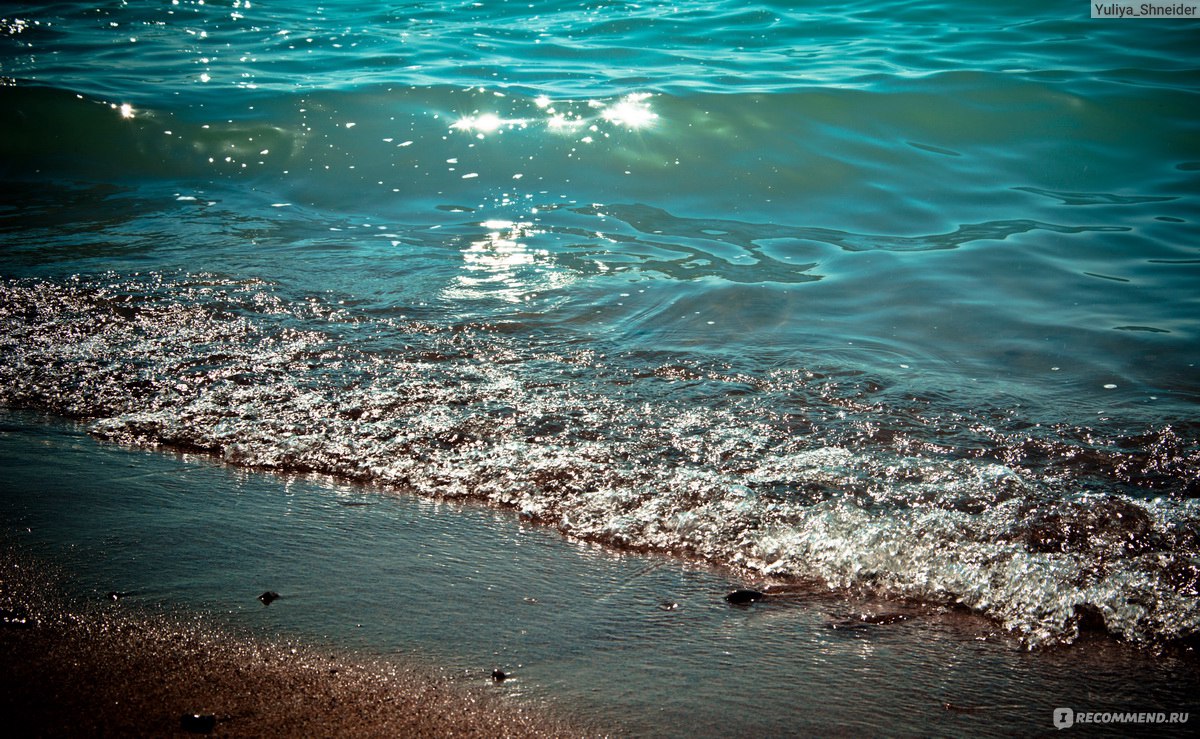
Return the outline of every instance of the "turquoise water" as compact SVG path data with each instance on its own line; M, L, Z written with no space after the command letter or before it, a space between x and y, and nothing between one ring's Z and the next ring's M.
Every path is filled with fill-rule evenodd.
M477 3L292 5L197 2L6 5L0 28L0 403L80 419L100 439L205 452L234 466L323 475L436 498L481 498L574 538L622 550L667 552L735 570L762 587L796 585L961 606L989 618L1027 647L1074 641L1088 624L1142 646L1194 639L1200 626L1199 199L1200 28L1195 22L1090 20L1086 3L858 3L830 9L798 3Z

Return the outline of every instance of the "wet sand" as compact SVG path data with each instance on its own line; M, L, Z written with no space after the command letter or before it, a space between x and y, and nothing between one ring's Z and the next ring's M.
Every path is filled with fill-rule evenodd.
M666 557L600 549L477 504L436 502L318 478L288 477L231 469L206 458L145 453L95 442L78 426L27 424L0 436L0 603L12 615L0 631L0 715L23 736L182 735L184 715L212 715L215 735L320 736L572 735L546 714L567 717L585 732L690 739L713 736L878 735L1036 736L1054 730L1054 710L1196 713L1200 684L1195 654L1145 650L1089 631L1074 645L1030 651L983 616L944 606L752 580ZM37 558L37 566L13 572L4 556L8 545ZM724 599L735 586L769 591L769 597L738 605ZM496 667L513 671L513 679L496 685L488 673ZM254 599L267 588L282 595L268 607ZM31 629L18 624L19 608L38 624ZM114 602L104 595L113 588L127 593Z
M55 592L55 584L41 566L7 548L0 555L0 710L9 736L302 736L541 737L582 736L582 732L556 719L504 702L487 690L487 675L481 675L479 689L452 682L431 669L344 658L302 644L261 642L224 633L206 623L153 614L131 613L119 603L70 603Z

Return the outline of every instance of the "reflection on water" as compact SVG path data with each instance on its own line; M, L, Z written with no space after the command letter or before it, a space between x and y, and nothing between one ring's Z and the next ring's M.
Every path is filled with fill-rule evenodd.
M504 127L508 128L519 127L524 128L527 124L527 120L519 118L505 119L493 113L485 113L478 115L469 115L461 118L453 124L452 129L474 133L479 138L484 138L486 134L494 133Z
M1196 419L1198 184L1194 34L1179 23L1103 25L1027 2L998 21L993 7L968 2L948 25L937 2L820 11L730 3L405 3L245 4L179 0L179 4L51 3L0 26L0 403L95 420L94 431L112 441L206 450L227 463L293 474L314 471L439 497L474 495L575 536L626 549L672 551L757 573L977 610L1030 645L1072 640L1096 626L1133 641L1195 640L1200 630L1200 431ZM894 676L944 674L892 659L883 624L750 631L788 615L784 599L734 611L716 595L711 632L691 620L706 604L646 575L618 595L646 596L607 622L569 600L494 605L524 571L490 548L496 572L455 578L451 567L404 570L441 593L406 598L435 612L494 613L529 633L473 631L486 655L534 664L525 636L572 634L541 654L589 652L568 690L587 690L621 710L714 732L713 716L734 716L738 733L813 733L819 722L753 726L737 711L750 704L765 718L874 705L881 721L907 715ZM349 516L383 509L338 506L297 485L289 513L317 505L313 537L284 526L300 553L320 552L312 581L352 583L324 568L400 556L384 533L421 528L388 522L343 558L324 549ZM360 580L380 603L380 630L416 644L454 644L450 619L418 612ZM660 627L688 630L678 649L700 669L663 661L639 684L628 647ZM935 717L917 725L856 725L862 733L923 733L952 719L941 703L984 704L942 692L934 681ZM358 596L319 609L341 623L363 623ZM617 602L590 563L575 594ZM146 503L156 523L171 520L150 491L128 490L121 503ZM197 563L168 538L143 555ZM197 528L203 533L239 526L262 540L243 505L232 523ZM800 652L840 668L807 676ZM179 513L193 527L211 495ZM984 659L972 651L960 673L979 674ZM489 596L474 602L462 595L473 578ZM536 616L565 620L546 632L528 624ZM662 676L701 677L671 690ZM741 694L720 677L745 677ZM626 710L614 694L646 704Z
M601 115L606 120L618 125L634 129L644 128L654 124L658 116L650 108L646 101L649 96L648 92L628 95L604 110Z
M583 143L592 143L594 133L608 138L609 132L600 130L602 123L618 128L633 130L648 128L656 124L659 118L648 102L652 95L643 92L627 94L610 103L601 99L553 101L543 94L532 100L538 111L534 117L504 117L492 110L475 109L469 114L460 116L452 126L453 130L470 133L482 140L489 134L515 129L525 129L534 124L544 125L551 132L568 134L583 130L588 134L580 139ZM507 98L506 93L494 92L496 98Z
M463 271L444 292L444 297L451 299L477 299L492 298L506 302L516 303L531 299L538 292L565 287L574 279L569 271L558 268L552 255L548 250L531 248L525 241L543 232L531 222L517 222L501 220L488 220L478 225L488 231L484 238L472 241L463 252Z

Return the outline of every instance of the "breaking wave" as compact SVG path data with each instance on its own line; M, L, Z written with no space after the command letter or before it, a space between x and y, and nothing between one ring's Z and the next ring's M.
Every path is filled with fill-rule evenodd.
M467 321L359 307L330 295L292 295L279 283L211 274L153 273L51 280L7 280L0 287L0 403L85 419L94 435L120 443L203 450L231 464L290 473L317 472L420 495L485 500L576 537L623 548L669 552L739 569L765 583L851 589L962 606L990 616L1031 646L1073 640L1083 628L1102 627L1119 638L1142 644L1194 638L1200 628L1200 428L1187 422L1127 429L1098 420L1090 427L1025 416L1011 408L962 407L951 394L901 389L858 369L817 366L755 366L648 350L607 352L603 342L581 341L561 325L552 331L515 320Z

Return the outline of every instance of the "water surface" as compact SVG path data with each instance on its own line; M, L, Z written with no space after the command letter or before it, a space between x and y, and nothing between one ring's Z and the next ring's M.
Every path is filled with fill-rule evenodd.
M450 3L324 4L319 8L183 0L167 4L8 4L0 30L0 403L81 420L98 439L202 452L231 465L289 474L310 472L429 498L483 499L571 538L625 551L669 553L740 573L747 582L894 598L979 613L1027 648L1074 641L1090 627L1153 651L1194 640L1200 623L1200 428L1197 411L1200 130L1194 22L1092 20L1082 3L852 3L832 10L799 3Z

